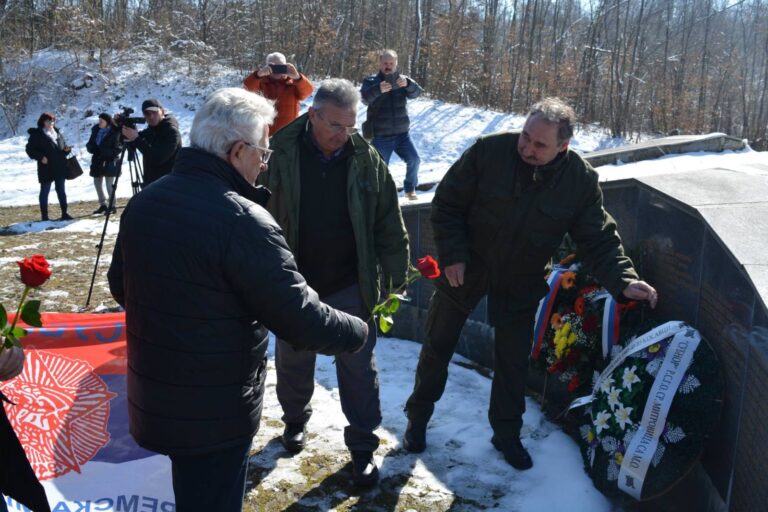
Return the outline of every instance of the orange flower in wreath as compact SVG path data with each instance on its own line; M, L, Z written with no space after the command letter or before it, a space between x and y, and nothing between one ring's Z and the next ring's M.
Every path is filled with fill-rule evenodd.
M572 289L575 285L576 279L576 275L573 271L568 271L563 273L561 283L561 287L565 289Z
M558 330L562 328L563 324L562 320L561 315L557 313L553 313L550 319L550 323L553 329Z

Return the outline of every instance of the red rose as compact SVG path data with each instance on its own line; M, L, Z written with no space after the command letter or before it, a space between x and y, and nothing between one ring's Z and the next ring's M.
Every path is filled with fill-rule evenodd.
M551 374L557 372L561 372L565 370L565 366L561 360L559 360L547 367L547 372Z
M418 270L423 277L430 279L434 279L440 276L441 272L435 259L431 256L428 255L422 258L416 260L416 265Z
M569 382L567 387L568 391L569 392L573 393L578 388L580 384L580 380L578 375L574 375Z
M575 302L574 305L574 311L575 311L577 315L582 316L584 315L585 307L585 301L583 297L578 297Z
M20 268L21 280L25 285L33 288L37 288L46 282L50 277L52 273L48 263L44 256L37 254L29 258L25 258L21 261L16 261Z

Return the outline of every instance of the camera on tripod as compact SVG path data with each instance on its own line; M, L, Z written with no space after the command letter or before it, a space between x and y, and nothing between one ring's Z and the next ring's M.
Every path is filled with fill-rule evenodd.
M123 111L115 116L118 127L122 128L124 126L135 129L137 124L141 124L146 123L145 117L130 117L134 113L134 109L121 105L118 107Z

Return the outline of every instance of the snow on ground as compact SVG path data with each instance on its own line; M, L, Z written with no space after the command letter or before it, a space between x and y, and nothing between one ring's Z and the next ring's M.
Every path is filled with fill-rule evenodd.
M383 424L379 431L383 443L377 454L383 479L396 474L411 475L400 492L418 497L421 503L451 503L455 496L489 509L530 511L551 510L612 511L612 505L594 488L584 472L576 443L544 418L536 403L529 399L522 441L531 452L535 465L529 472L518 472L507 465L491 445L486 411L491 382L484 376L453 364L446 394L438 404L428 432L428 452L415 456L398 449L406 423L402 408L412 386L419 345L408 341L382 338L376 351L380 371ZM85 168L90 161L84 147L91 126L100 111L116 112L119 104L129 104L138 110L143 99L157 96L178 120L186 143L195 110L207 93L221 86L238 86L243 74L215 66L207 81L196 81L166 66L162 78L147 75L152 72L142 64L118 67L110 84L98 82L68 99L35 105L22 126L32 126L40 112L59 106L65 112L58 123ZM522 126L523 116L481 110L424 98L409 102L413 138L422 158L421 182L438 181L457 158L480 135ZM275 374L272 360L265 403L263 427L254 445L263 451L254 457L254 462L270 469L263 477L262 488L276 487L299 477L298 466L306 455L318 451L346 456L343 445L344 418L340 409L332 359L319 356L316 377L318 387L312 403L316 412L309 424L310 448L293 459L280 456L281 448L272 441L282 430L280 409L273 394ZM604 180L671 172L682 172L727 164L753 170L752 163L767 163L766 153L747 151L716 154L695 153L624 165L606 166L598 169ZM25 155L26 134L0 140L0 206L36 205L39 188L34 163ZM101 217L65 222L34 222L24 219L6 229L14 234L54 230L101 233ZM576 133L572 147L584 152L618 144L591 126ZM90 179L86 176L66 184L69 201L96 200ZM396 182L401 183L405 173L404 164L394 157L390 168ZM132 194L125 182L117 189L121 204ZM109 222L107 237L114 237L117 231L117 218ZM431 201L432 193L420 193L420 202ZM329 510L338 504L327 502L320 507ZM366 115L362 108L357 119L360 124ZM0 265L14 264L7 258L1 258ZM579 497L563 503L562 496ZM53 192L49 201L57 201Z
M582 468L581 455L574 441L544 417L536 403L529 398L521 438L534 460L534 468L520 473L509 466L490 443L492 432L487 420L487 405L490 394L490 380L470 369L452 364L445 394L437 406L427 432L428 449L423 454L409 454L400 447L407 421L402 409L412 387L420 345L409 341L391 338L380 338L376 348L376 358L380 373L383 425L376 431L382 441L376 457L383 481L402 475L411 475L400 490L401 502L408 496L417 497L421 503L432 503L435 510L447 510L454 499L459 500L451 510L543 511L575 511L594 512L615 510L610 502L594 488ZM269 419L279 419L283 413L275 397L274 344L272 339L262 427L253 445L261 452L252 458L254 465L270 468L255 493L285 488L286 483L304 481L299 468L319 450L346 454L343 439L343 428L347 424L340 408L335 368L332 357L318 356L315 376L317 384L312 403L315 412L308 424L308 447L298 455L290 458L274 439L282 433L282 424ZM339 505L329 498L325 503L314 503L322 510L330 510ZM577 498L564 503L562 496ZM468 361L457 355L456 361Z

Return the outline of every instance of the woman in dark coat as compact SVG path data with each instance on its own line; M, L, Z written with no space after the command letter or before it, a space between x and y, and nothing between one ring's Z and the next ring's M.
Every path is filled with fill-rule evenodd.
M110 196L113 190L114 181L120 170L120 157L123 146L121 141L119 128L112 117L106 113L101 113L97 124L93 126L89 140L86 146L88 152L93 155L89 174L94 178L94 184L100 205L94 214L106 213L109 208ZM113 202L111 214L116 212ZM102 186L106 182L106 191Z
M37 161L38 180L41 185L39 200L42 221L48 221L48 198L52 182L54 184L61 210L61 220L74 220L67 212L67 199L65 190L66 172L66 159L72 148L67 146L63 136L55 126L55 115L45 111L38 120L37 127L28 130L30 136L26 147L26 151L29 157Z

